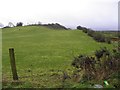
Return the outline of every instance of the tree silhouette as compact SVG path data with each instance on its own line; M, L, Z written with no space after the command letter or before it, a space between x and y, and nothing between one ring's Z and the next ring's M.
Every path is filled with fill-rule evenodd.
M22 26L24 24L21 22L19 22L15 25L18 26Z

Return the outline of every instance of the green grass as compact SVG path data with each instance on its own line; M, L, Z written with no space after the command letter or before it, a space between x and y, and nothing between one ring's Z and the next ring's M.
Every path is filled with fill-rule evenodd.
M114 38L114 37L118 37L118 31L99 31L97 32L101 33L107 37Z
M90 37L86 35L86 34L79 30L52 30L44 27L34 26L23 26L25 27L21 27L7 28L2 30L2 45L3 45L2 49L2 53L3 79L3 87L22 87L26 88L27 87L60 87L61 85L61 81L62 71L67 70L67 71L72 73L72 68L71 64L73 57L78 55L81 54L85 54L92 55L96 49L98 49L105 46L109 48L110 50L113 46L114 45L103 43L99 43L95 41ZM11 86L12 78L11 70L10 65L9 55L8 51L12 46L15 50L15 54L17 69L19 77L19 81L23 83L19 85L13 85Z

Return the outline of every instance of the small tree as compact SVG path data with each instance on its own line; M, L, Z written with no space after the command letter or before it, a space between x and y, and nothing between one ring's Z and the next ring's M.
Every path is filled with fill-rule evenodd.
M22 26L24 24L21 22L19 22L15 25L18 26Z
M77 29L82 30L82 27L81 26L77 26Z

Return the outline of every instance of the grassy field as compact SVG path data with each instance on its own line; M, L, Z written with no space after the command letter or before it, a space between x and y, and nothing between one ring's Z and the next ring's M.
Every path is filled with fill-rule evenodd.
M96 49L98 49L105 46L110 49L114 46L111 44L99 43L95 41L90 37L86 35L86 34L79 30L52 30L44 27L34 26L23 26L25 27L21 27L7 28L2 30L2 46L3 44L2 51L2 56L3 84L3 88L20 87L18 88L25 87L23 88L34 87L51 87L49 88L58 87L62 87L62 79L63 71L67 71L69 75L70 74L72 73L73 69L71 65L71 63L74 57L80 54L85 54L92 55ZM15 53L17 69L19 77L19 79L20 85L12 84L12 77L10 65L9 55L8 51L12 46L15 49ZM72 87L68 85L67 87ZM73 84L71 85L74 85L74 81Z
M114 38L114 37L118 37L118 33L120 32L117 31L98 31L103 34L107 37Z

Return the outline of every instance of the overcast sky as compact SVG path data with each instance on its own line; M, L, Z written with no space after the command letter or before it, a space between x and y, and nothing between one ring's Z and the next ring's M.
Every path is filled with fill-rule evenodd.
M66 26L67 27L71 28L75 28L79 25L88 27L89 28L100 30L117 30L118 26L118 1L120 0L0 0L0 23L5 24L3 25L8 25L9 22L13 22L15 24L20 21L24 23L24 24L31 23L36 23L39 21L43 23L59 23Z

